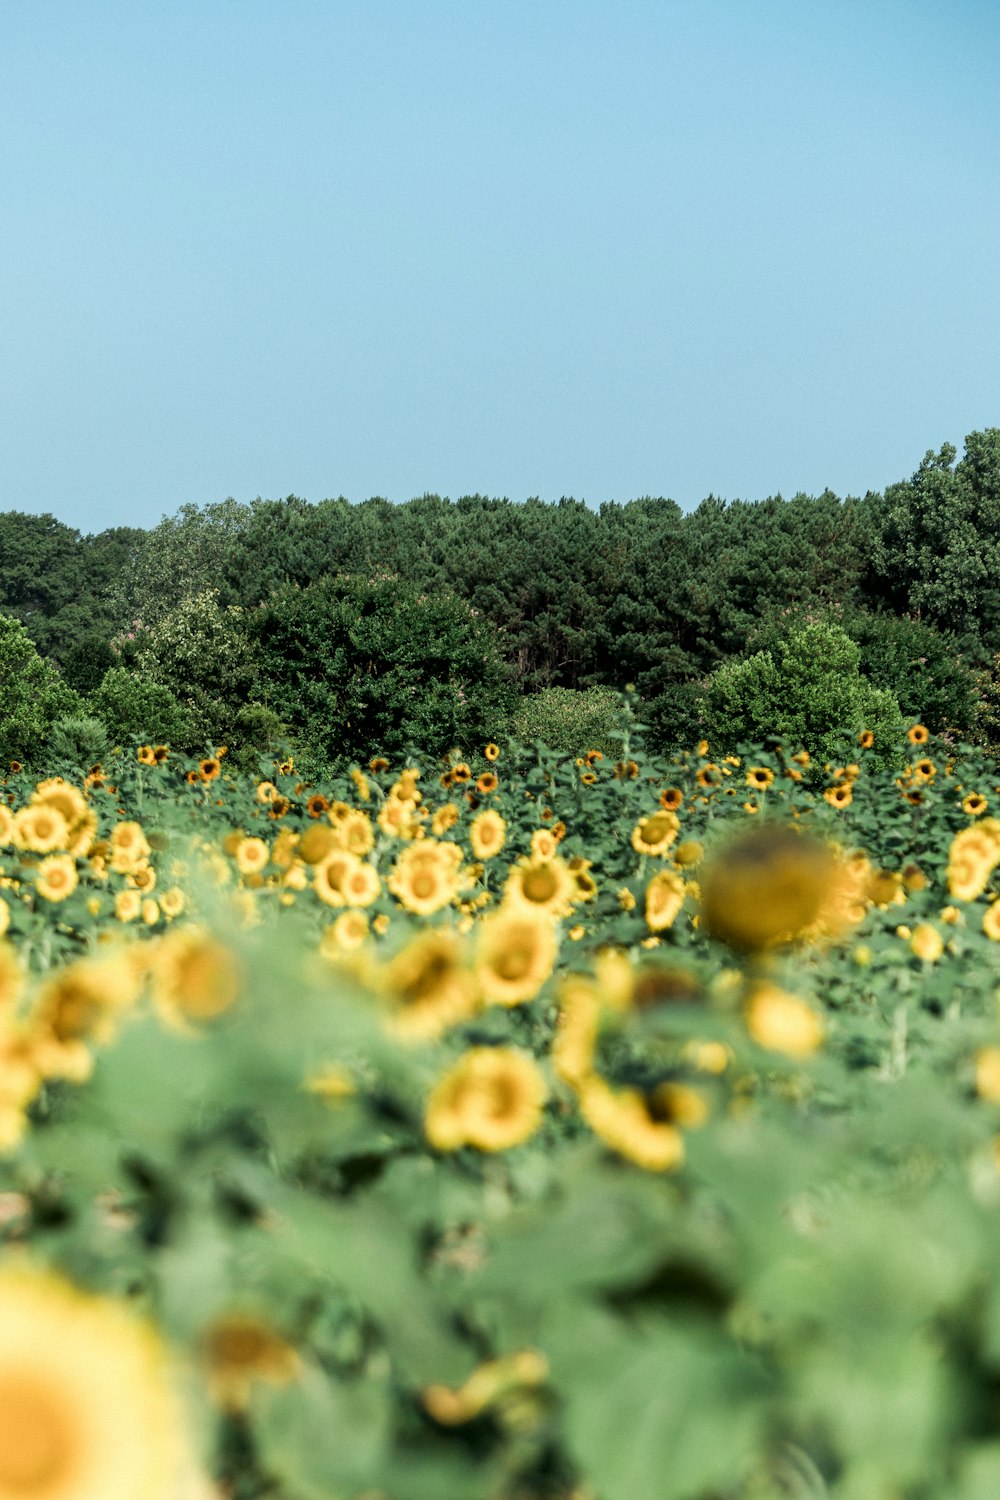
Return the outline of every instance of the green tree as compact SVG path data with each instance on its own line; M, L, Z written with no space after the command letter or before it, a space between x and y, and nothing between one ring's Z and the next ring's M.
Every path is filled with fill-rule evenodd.
M0 614L0 760L39 761L44 755L53 724L62 716L79 712L81 707L79 696L64 682L55 666L41 656L22 623L8 614Z
M788 746L804 746L819 761L837 759L856 746L857 734L865 728L876 733L875 750L884 756L892 756L904 729L901 713L891 693L874 686L860 674L861 650L842 628L825 619L796 626L773 647L723 664L710 678L705 689L704 723L713 748L726 749L778 735Z
M152 626L138 629L131 639L119 640L126 663L131 659L142 675L167 687L184 710L192 749L201 750L208 744L226 739L235 714L246 705L254 678L254 658L244 609L234 605L222 606L216 589L209 589L185 598Z
M898 612L907 612L953 631L967 644L988 654L1000 648L1000 428L990 428L966 436L964 457L956 463L956 447L946 444L936 453L929 449L916 473L908 480L889 487L880 501L873 503L876 526L872 563L874 585Z
M189 725L183 708L168 688L137 671L130 670L123 666L115 666L107 671L100 685L89 699L90 711L105 727L112 741L127 748L142 743L166 743L179 748L186 748L190 738Z
M393 575L370 578L328 578L303 589L290 587L278 592L251 619L258 655L258 694L322 761L370 755L375 749L396 755L411 743L430 753L441 753L456 745L470 749L504 731L512 695L494 629L463 602L446 593L423 594Z

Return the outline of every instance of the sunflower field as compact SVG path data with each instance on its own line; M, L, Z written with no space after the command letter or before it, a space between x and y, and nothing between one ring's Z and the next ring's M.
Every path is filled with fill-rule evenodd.
M772 739L717 760L708 742L668 759L646 757L623 735L621 758L490 743L472 761L367 763L326 784L304 782L290 758L254 778L230 770L224 747L198 761L146 744L79 775L33 776L14 763L0 792L0 1500L873 1500L996 1500L1000 1484L1000 770L993 759L913 724L892 759L864 732L838 765Z

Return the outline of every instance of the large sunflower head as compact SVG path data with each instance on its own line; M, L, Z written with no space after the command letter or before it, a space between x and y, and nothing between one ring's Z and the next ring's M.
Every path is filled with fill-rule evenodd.
M0 1497L4 1500L160 1500L176 1500L187 1455L181 1416L170 1386L164 1353L153 1333L111 1300L83 1295L56 1278L18 1268L0 1270Z
M719 849L704 872L701 894L703 922L710 933L741 952L756 952L799 938L820 919L826 906L840 888L842 874L835 858L824 845L791 829L769 824L753 827Z
M490 1003L517 1005L534 998L553 971L558 949L558 936L555 922L544 910L533 909L523 904L504 903L494 914L483 919L477 926L474 971L483 997Z
M421 932L402 948L378 973L375 986L388 1004L391 1029L406 1040L423 1040L437 1037L450 1027L468 1019L476 1010L476 994L464 958L464 948L459 935L449 929L429 929Z

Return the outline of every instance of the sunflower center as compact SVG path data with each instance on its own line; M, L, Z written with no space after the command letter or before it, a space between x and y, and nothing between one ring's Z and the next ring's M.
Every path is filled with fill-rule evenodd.
M41 1381L15 1373L0 1376L0 1491L5 1496L36 1500L62 1492L66 1475L78 1453L79 1439L74 1426L56 1394Z
M558 881L553 871L547 867L526 872L522 884L522 891L525 899L540 904L545 904L554 897L558 889Z

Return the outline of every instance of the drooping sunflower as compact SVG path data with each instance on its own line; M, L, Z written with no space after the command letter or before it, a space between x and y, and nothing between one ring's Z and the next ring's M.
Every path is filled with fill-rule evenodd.
M702 919L709 933L741 952L756 952L802 938L820 921L841 893L844 872L827 847L789 828L767 824L753 827L718 850L705 871L702 883Z
M287 1384L300 1372L301 1362L296 1350L262 1318L252 1313L233 1312L217 1320L206 1329L201 1342L201 1353L207 1368L209 1388L215 1401L226 1410L238 1412L248 1407L254 1382L262 1380L273 1385Z
M684 1137L664 1101L654 1091L647 1094L632 1088L616 1090L600 1077L593 1075L584 1081L579 1091L580 1110L592 1131L615 1152L649 1171L661 1172L676 1169L684 1161Z
M508 1047L478 1047L470 1049L439 1079L428 1100L425 1117L425 1129L428 1140L437 1150L450 1151L468 1145L482 1151L503 1151L526 1141L540 1126L546 1095L545 1081L534 1059L527 1053Z
M488 1002L510 1006L521 1004L534 998L553 971L558 950L558 936L555 922L547 913L520 903L515 906L505 902L497 911L481 920L476 928L476 943L473 968L480 991Z
M84 1295L56 1277L19 1267L0 1270L0 1497L4 1500L150 1500L178 1500L182 1473L189 1464L180 1411L170 1384L165 1355L153 1331L109 1299Z
M673 870L665 869L658 872L648 883L645 894L645 916L647 925L653 933L658 933L667 930L672 926L683 905L687 892L687 888L682 878Z

